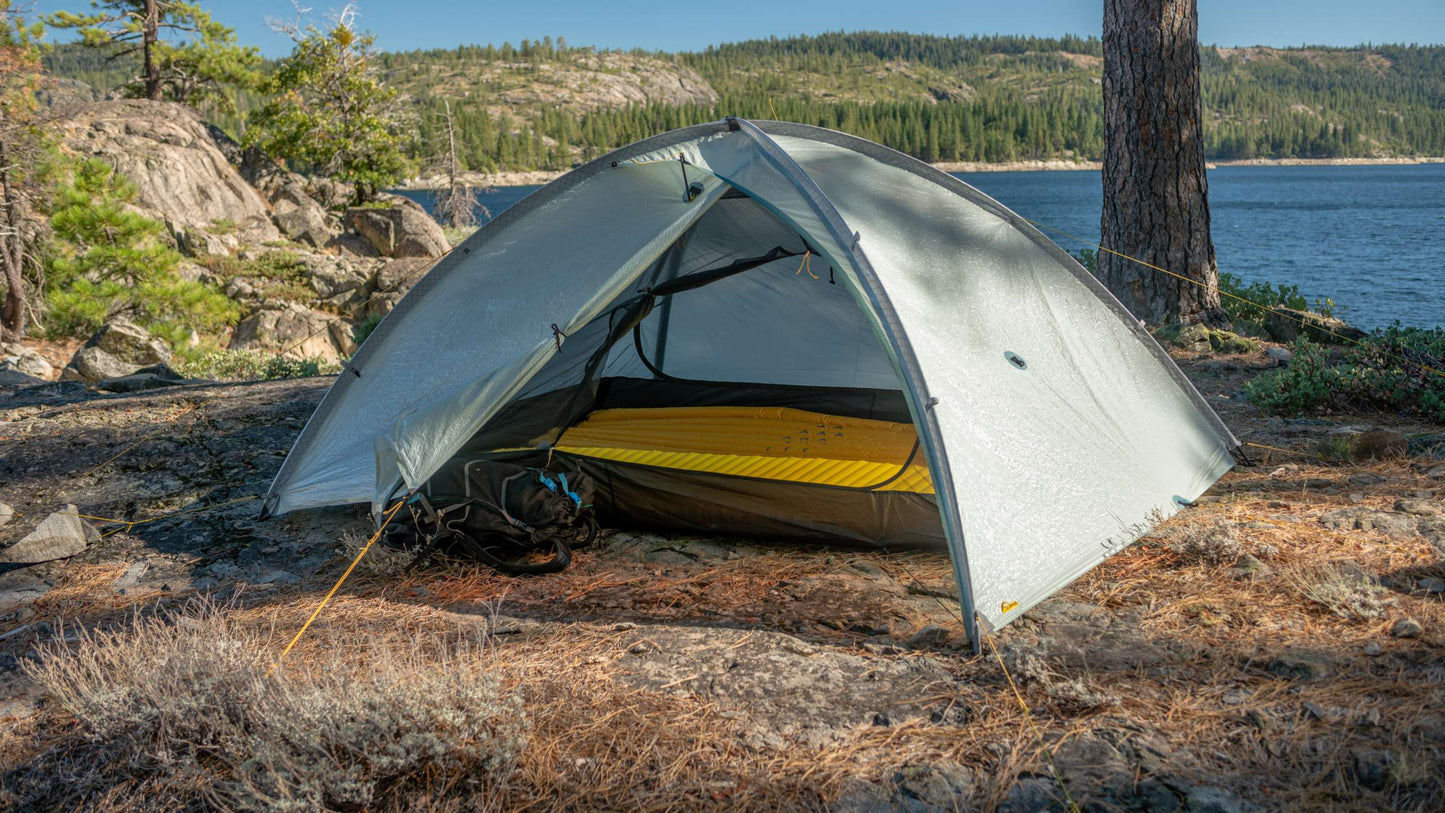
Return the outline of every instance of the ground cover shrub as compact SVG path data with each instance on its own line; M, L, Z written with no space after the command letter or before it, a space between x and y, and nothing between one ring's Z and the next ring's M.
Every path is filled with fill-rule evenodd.
M82 632L75 644L53 643L24 668L45 692L56 713L74 721L39 758L2 779L24 808L75 809L143 799L156 808L255 810L360 810L392 807L413 794L434 799L465 776L473 794L476 784L499 786L510 775L528 740L528 724L518 696L503 691L486 662L486 640L438 642L430 636L378 644L361 638L347 648L361 656L353 667L332 658L325 669L269 672L280 646L266 631L238 623L214 605L197 602L180 611L140 615L114 632Z
M186 377L228 381L271 380L333 374L339 371L339 365L315 356L299 359L278 354L255 350L212 350L180 357L176 364L177 371Z
M1344 348L1328 348L1301 338L1295 343L1290 364L1250 381L1244 389L1251 401L1273 415L1294 416L1317 414L1324 411L1364 408L1419 415L1435 421L1445 421L1445 330L1401 327L1398 323Z

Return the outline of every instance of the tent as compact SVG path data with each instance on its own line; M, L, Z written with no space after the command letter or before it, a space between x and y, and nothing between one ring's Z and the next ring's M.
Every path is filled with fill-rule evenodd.
M296 442L265 498L264 514L369 500L377 512L455 460L471 456L572 457L596 474L603 517L679 528L948 547L970 636L1006 624L1196 498L1231 467L1236 440L1150 335L1087 271L1015 213L944 172L871 142L817 127L730 118L642 140L576 169L511 207L452 251L401 300L348 363Z

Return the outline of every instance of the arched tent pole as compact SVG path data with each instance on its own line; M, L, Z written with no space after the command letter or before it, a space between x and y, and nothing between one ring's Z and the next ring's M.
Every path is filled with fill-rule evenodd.
M829 230L831 239L847 253L846 259L857 274L861 291L883 324L883 339L894 357L917 432L925 450L960 596L963 623L975 655L983 653L959 508L940 428L932 408L938 401L928 394L921 368L907 336L886 292L861 246L861 235L851 231L836 208L806 172L761 129L747 120L730 117L726 119L729 129L739 130L750 137L773 167L794 186Z

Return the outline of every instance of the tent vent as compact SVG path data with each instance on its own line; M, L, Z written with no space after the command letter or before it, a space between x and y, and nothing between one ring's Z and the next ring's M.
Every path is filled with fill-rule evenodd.
M1006 351L1004 355L1005 357L1012 365L1021 370L1027 369L1027 365L1024 359L1012 351Z

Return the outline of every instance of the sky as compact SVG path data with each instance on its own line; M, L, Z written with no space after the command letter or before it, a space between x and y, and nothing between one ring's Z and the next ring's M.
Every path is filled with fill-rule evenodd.
M459 0L358 0L361 26L377 34L377 46L385 50L436 48L563 36L573 46L675 51L696 50L721 42L842 30L892 30L934 34L1100 35L1102 0L730 0L714 4L685 4L655 0L554 0L500 3ZM1222 45L1353 45L1367 42L1445 44L1445 0L1200 0L1200 38L1203 43ZM266 57L282 56L290 50L289 40L269 29L265 18L295 19L296 10L290 0L200 0L219 21L236 28L240 41L258 46ZM88 10L89 0L38 0L32 6L39 13ZM318 19L344 3L334 0L306 0ZM64 31L56 39L72 38Z

